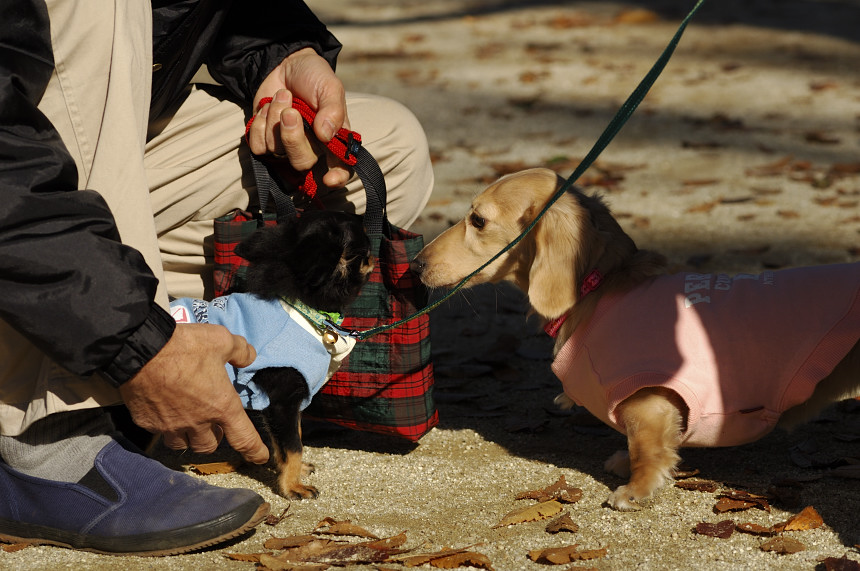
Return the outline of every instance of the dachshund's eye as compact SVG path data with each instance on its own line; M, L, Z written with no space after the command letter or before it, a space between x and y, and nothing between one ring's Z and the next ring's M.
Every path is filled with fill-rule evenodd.
M486 220L482 217L476 213L472 213L470 216L470 222L472 226L479 230L483 229L486 224Z

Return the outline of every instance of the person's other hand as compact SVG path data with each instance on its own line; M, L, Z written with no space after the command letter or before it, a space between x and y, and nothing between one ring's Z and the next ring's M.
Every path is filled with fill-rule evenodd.
M259 88L253 102L256 116L247 137L250 149L256 155L266 154L287 160L293 168L300 172L310 170L318 161L320 156L328 155L328 168L322 179L323 184L330 187L344 186L351 175L349 170L337 159L328 154L323 144L329 142L341 127L349 128L343 83L336 76L327 61L310 48L305 48L290 55L268 75ZM291 106L294 96L303 100L317 112L312 127L316 141L311 139L305 131L301 114ZM266 97L273 97L272 102L257 110L260 100Z
M223 326L207 324L179 324L167 344L131 379L120 386L120 392L136 424L153 433L162 434L165 446L174 449L190 448L196 452L209 453L216 449L222 437L249 462L260 464L267 462L269 453L259 434L244 410L240 398L229 379L225 366L228 362L238 367L248 367L256 358L256 351L243 337L232 334Z

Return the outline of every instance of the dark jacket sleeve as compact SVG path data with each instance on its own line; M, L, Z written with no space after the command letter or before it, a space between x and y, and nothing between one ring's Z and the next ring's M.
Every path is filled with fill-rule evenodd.
M242 101L251 102L259 86L268 74L289 55L306 47L310 47L327 60L333 69L342 46L304 2L299 0L269 0L258 2L235 2L206 61L211 75Z
M153 83L150 119L154 120L170 109L180 98L202 63L206 65L213 78L226 87L237 101L249 107L258 88L269 72L289 55L306 47L311 47L327 60L334 70L341 45L302 0L258 0L251 2L232 2L228 0L161 0L153 3Z
M37 107L54 68L47 11L42 0L23 0L1 3L0 21L17 25L0 25L0 218L0 317L59 364L75 374L86 375L100 372L117 385L129 379L168 341L175 325L169 314L154 303L157 281L139 252L121 244L112 214L102 197L94 190L77 190L78 177L74 162L53 126Z

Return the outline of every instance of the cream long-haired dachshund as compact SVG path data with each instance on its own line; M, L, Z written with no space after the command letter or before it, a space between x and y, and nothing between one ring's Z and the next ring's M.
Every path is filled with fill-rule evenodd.
M606 469L630 480L609 495L608 504L619 510L633 510L673 475L680 446L733 446L757 440L779 424L789 426L814 415L829 403L860 393L860 263L771 271L760 274L667 274L664 256L637 248L600 198L573 189L558 199L526 237L470 280L468 284L509 281L526 293L533 311L546 321L548 333L556 336L553 367L565 390L555 401L564 407L577 403L628 437L628 450L616 453L606 462ZM564 182L550 169L531 169L503 177L476 197L465 219L438 236L419 253L412 266L428 287L453 287L519 236Z

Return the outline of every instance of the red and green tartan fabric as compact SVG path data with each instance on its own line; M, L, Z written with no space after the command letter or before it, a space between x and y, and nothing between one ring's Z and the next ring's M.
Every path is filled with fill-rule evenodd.
M214 297L219 297L233 291L239 292L244 290L247 267L247 261L234 253L235 247L244 239L262 225L273 225L277 223L276 215L268 212L261 221L255 218L251 212L236 209L229 214L215 220L214 245Z
M438 416L432 396L433 380L433 367L430 356L429 316L424 314L397 327L386 330L359 341L338 370L314 398L303 414L356 429L397 435L415 441L438 423ZM396 322L423 308L427 303L427 291L409 268L409 262L423 246L423 236L392 226L391 236L370 235L372 247L379 260L359 297L347 310L342 326L347 329L362 331Z
M430 352L429 315L423 314L400 325L360 339L334 375L314 397L304 415L355 429L393 435L416 441L439 422L433 396L434 375ZM409 263L423 247L423 237L390 224L385 214L386 195L384 179L376 161L360 144L361 140L357 133L343 134L345 145L331 150L338 156L343 154L363 182L368 195L365 223L371 243L371 252L377 260L373 272L356 300L344 313L343 329L365 331L398 322L424 308L429 300L426 288L409 268ZM214 267L215 297L243 289L248 262L234 253L235 246L262 225L277 224L277 220L296 213L291 201L284 191L282 178L272 174L260 160L254 157L253 164L262 211L272 197L278 214L267 212L260 218L247 211L238 210L215 220L214 245ZM314 118L303 113L307 128ZM295 99L294 106L303 104Z

